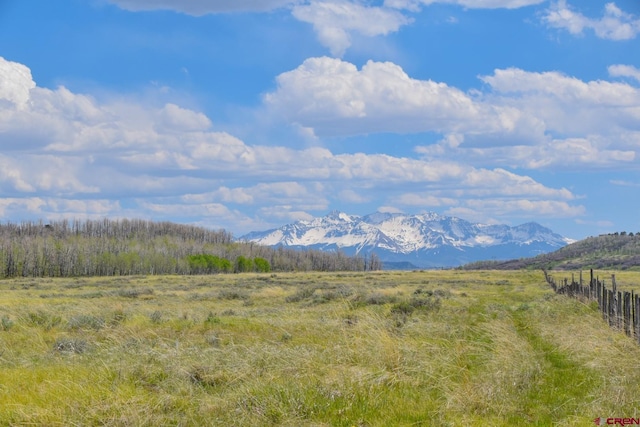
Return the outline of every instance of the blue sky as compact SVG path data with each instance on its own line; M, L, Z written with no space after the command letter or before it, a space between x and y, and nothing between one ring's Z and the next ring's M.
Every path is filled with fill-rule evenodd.
M0 221L72 218L150 218L227 229L237 236L338 210L360 216L377 210L411 213L430 211L478 222L516 225L534 220L571 239L615 231L640 232L640 8L638 0L599 1L551 0L11 0L0 0Z

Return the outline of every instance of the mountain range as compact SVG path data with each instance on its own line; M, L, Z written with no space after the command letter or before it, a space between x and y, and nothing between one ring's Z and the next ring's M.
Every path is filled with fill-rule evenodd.
M334 211L323 217L300 221L267 231L255 231L242 236L240 240L275 247L280 246L302 249L317 249L325 251L341 251L348 255L368 256L374 252L387 268L427 268L454 267L481 260L501 260L530 257L556 250L573 242L534 221L513 227L506 225L491 225L472 223L463 219L431 213L413 215L378 212L363 216L350 215L339 211Z

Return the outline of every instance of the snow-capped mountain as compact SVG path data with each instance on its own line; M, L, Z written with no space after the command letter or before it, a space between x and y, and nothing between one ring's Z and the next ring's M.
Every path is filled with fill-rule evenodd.
M374 252L384 263L408 263L423 268L458 266L473 261L494 259L498 260L528 257L556 250L572 241L536 223L531 222L517 226L475 224L459 218L443 216L433 213L410 215L378 212L363 216L350 215L334 210L326 216L308 221L301 221L263 232L252 232L239 239L269 246L284 246L296 248L310 248L324 250L341 250L346 253L364 255Z

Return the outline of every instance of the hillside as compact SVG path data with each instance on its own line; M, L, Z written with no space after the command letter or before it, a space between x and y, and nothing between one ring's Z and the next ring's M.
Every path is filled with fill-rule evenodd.
M230 233L223 230L214 231L194 226L142 220L104 220L77 221L31 222L0 224L0 278L21 277L60 277L180 274L196 274L262 271L359 271L379 268L379 264L373 258L350 257L340 252L302 251L280 248L276 249L251 243L236 242Z
M614 269L619 270L640 269L640 233L615 233L587 238L568 245L553 252L529 258L514 259L507 261L482 261L465 265L460 269L500 269L509 270L522 269L573 270L594 268L595 269Z

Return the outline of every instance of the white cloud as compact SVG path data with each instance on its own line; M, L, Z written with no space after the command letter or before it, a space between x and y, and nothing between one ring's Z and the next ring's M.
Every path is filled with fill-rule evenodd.
M609 182L614 185L626 187L640 187L640 182L633 182L622 180L610 180Z
M258 218L252 218L241 211L236 209L231 209L223 204L217 203L202 203L185 205L184 201L178 198L164 197L157 198L143 198L137 199L138 208L143 214L138 216L144 218L151 218L155 220L165 220L176 221L176 218L181 218L181 222L187 222L212 229L225 229L229 231L240 231L244 233L254 229L263 229L270 224Z
M46 202L42 199L38 197L23 197L19 198L3 197L0 200L0 215L4 218L9 218L16 215L23 218L28 217L25 213L35 213L36 215L42 212L42 207L46 205Z
M371 7L359 3L342 0L321 1L315 0L308 4L298 5L292 9L293 16L299 20L313 25L320 41L323 45L328 47L334 56L342 56L351 43L350 33L355 32L370 37L385 35L397 31L402 26L412 21L397 11L379 7Z
M276 204L283 200L287 200L298 205L312 204L320 202L324 205L329 204L326 200L318 195L310 185L303 185L297 182L276 182L272 183L261 183L253 186L245 187L231 188L223 186L212 192L193 194L186 194L180 198L184 203L193 204L216 202L221 202L245 205L262 204Z
M500 8L513 9L539 4L547 0L385 0L385 5L390 7L415 11L419 10L420 6L424 5L426 6L437 3L444 4L453 4L465 7L471 9L496 9Z
M106 200L88 200L66 199L47 198L45 201L47 209L60 214L72 214L77 217L85 217L88 213L95 217L96 216L106 216L117 212L121 210L120 204L118 201Z
M570 200L574 198L573 194L565 188L558 189L554 189L544 186L528 176L523 176L501 169L485 170L487 169L475 169L466 174L465 178L462 182L462 186L469 186L469 194L478 195L484 195L499 194L503 196L513 196L534 195L538 197L549 198L556 198Z
M493 75L480 78L492 88L495 96L490 97L492 103L512 106L527 115L531 115L542 120L549 131L573 137L583 137L587 135L612 135L633 130L635 125L640 118L640 89L624 83L604 81L600 80L587 82L555 72L545 72L541 73L529 72L519 69L512 68L503 70L495 70Z
M107 0L124 9L131 11L171 10L196 16L210 14L234 12L263 12L281 8L290 9L293 16L300 21L312 24L321 44L329 48L332 54L341 57L352 42L351 38L354 33L368 37L382 36L397 31L403 26L413 21L398 11L390 8L369 5L370 1L354 0L218 0L214 1L206 0Z
M24 171L19 167L15 165L14 159L0 154L0 182L5 193L9 189L19 192L35 192L36 190L34 186L27 182Z
M158 124L164 129L179 133L191 131L204 131L210 128L212 124L210 120L203 114L182 108L174 104L166 104L158 113Z
M612 40L627 40L635 38L640 31L640 18L624 12L612 2L606 4L603 16L599 18L595 19L587 17L579 12L575 11L567 4L566 0L559 0L548 9L543 19L546 24L553 28L565 29L574 35L582 35L585 29L589 29L593 30L596 36L600 38Z
M12 101L0 104L0 184L4 196L0 211L24 218L70 216L88 218L107 215L180 220L242 232L277 224L284 218L308 218L311 212L324 212L337 200L360 204L390 205L398 192L447 191L449 195L436 195L441 202L482 197L495 197L502 192L516 197L562 201L572 198L566 190L547 187L529 178L501 170L478 169L459 161L400 157L382 154L347 153L336 154L322 147L299 149L277 146L250 145L228 133L211 130L211 121L202 113L172 104L156 106L130 100L103 102L61 87L51 90L33 86L19 105ZM326 58L320 60L320 67L335 67L346 76L350 76L365 103L364 109L346 106L340 112L330 94L336 87L328 88L326 105L316 104L310 112L325 112L325 118L349 126L348 120L363 111L381 122L386 114L396 114L395 119L408 123L426 113L439 114L440 120L454 122L446 113L462 118L482 117L487 108L460 91L442 84L411 80L394 64L371 63L361 73L350 64ZM454 134L449 139L448 149L464 147L466 134ZM367 86L377 81L380 87L372 90ZM305 111L301 118L312 118L313 114ZM348 84L342 88L348 92L354 89ZM471 133L474 128L464 125L463 129ZM402 203L411 204L411 199L405 198ZM415 92L406 102L402 98ZM442 129L456 128L452 123ZM125 209L119 200L127 200ZM403 111L394 113L393 106Z
M292 207L287 205L282 205L280 206L273 206L262 208L260 209L259 214L263 216L276 219L280 224L284 222L293 222L303 220L312 220L314 216L304 211L292 210Z
M620 167L625 164L632 168L635 161L639 158L634 150L630 149L624 150L612 149L607 141L584 138L568 138L566 139L555 139L539 145L529 146L517 145L498 147L486 147L481 149L450 147L444 142L426 146L416 147L415 151L428 159L433 159L453 157L463 158L475 164L490 164L495 166L512 167L521 167L529 169L539 169L562 168L566 170L575 170L582 169L587 165L594 168Z
M491 215L501 217L507 212L512 215L517 213L529 217L539 215L550 217L565 217L569 218L584 215L585 211L585 207L572 205L564 201L537 200L523 199L510 200L488 199L478 199L474 200L467 200L465 203L467 207L477 212L481 212L485 215Z
M288 9L297 20L312 24L321 44L329 49L333 56L341 58L352 43L352 36L356 34L368 37L384 36L397 31L402 27L413 22L412 18L399 10L417 12L423 7L436 3L454 4L471 9L496 9L501 8L514 9L541 3L546 0L385 0L381 6L379 1L366 0L184 0L107 0L123 9L133 11L170 10L195 16L210 14L237 12L264 12L282 8ZM453 16L447 22L457 22Z
M442 83L412 79L397 64L368 61L360 70L354 65L336 58L309 58L297 68L277 77L277 90L265 96L265 104L272 115L320 135L344 135L383 132L407 133L436 132L445 135L441 143L419 148L419 153L432 160L454 156L483 164L488 160L507 167L546 168L571 160L573 166L591 165L603 167L637 161L638 141L637 124L640 119L640 89L622 82L585 81L556 72L530 72L516 68L498 69L491 75L479 77L487 86L486 91L466 93ZM635 69L612 67L611 73L631 75ZM364 167L379 167L362 164L347 170L350 177ZM373 165L378 159L368 155L365 161ZM384 165L391 172L390 161Z
M88 200L48 197L4 197L0 199L0 216L7 218L19 218L23 220L30 219L46 219L50 220L64 218L89 219L95 219L107 216L112 217L116 217L122 213L122 209L118 201L102 199Z
M437 195L433 193L405 193L392 199L395 205L414 206L419 206L425 208L432 208L446 206L457 206L461 201L458 199Z
M126 10L133 11L162 10L172 10L192 15L199 16L207 14L222 13L242 11L261 12L271 10L296 4L299 0L190 0L107 0L110 2Z
M323 57L308 59L296 69L277 76L278 87L276 91L265 96L265 102L274 113L298 125L313 129L317 135L386 132L408 133L432 131L445 133L454 132L464 132L490 134L518 134L517 138L539 138L543 131L541 123L522 114L517 109L498 107L481 102L458 89L439 82L412 79L398 65L388 62L369 61L359 70L353 64L334 58Z
M524 199L499 199L472 199L464 200L460 206L455 206L446 210L445 214L460 217L470 221L488 224L498 224L508 222L507 218L524 218L528 220L532 218L577 218L586 215L586 208L582 205L576 205L563 201L538 200Z
M402 211L396 207L390 206L380 206L377 210L377 212L386 213L403 213L403 211Z
M166 217L177 217L181 216L196 217L205 217L212 216L229 219L240 214L240 212L231 210L223 204L215 203L204 203L196 205L190 205L188 211L185 213L185 205L181 203L176 203L169 199L154 199L151 201L144 199L138 199L139 206L153 213Z
M634 79L640 82L640 69L633 66L628 65L616 64L617 65L612 65L608 67L608 71L610 76L617 77L629 77Z
M84 184L77 176L83 165L83 160L79 158L64 158L51 155L33 155L14 157L10 155L0 155L0 185L5 191L34 193L39 191L57 194L97 193L99 188Z
M565 101L572 101L576 100L585 101L591 104L598 103L604 103L608 106L619 106L632 105L637 102L638 90L625 84L613 83L599 80L599 81L584 82L574 77L570 77L558 72L529 72L515 68L495 69L493 76L481 76L482 80L487 83L496 91L503 93L543 93L547 95L554 94L556 98Z
M14 104L20 109L24 108L29 98L29 91L35 87L29 68L19 63L8 61L0 56L0 76L3 76L0 80L0 102L4 101L8 101Z

